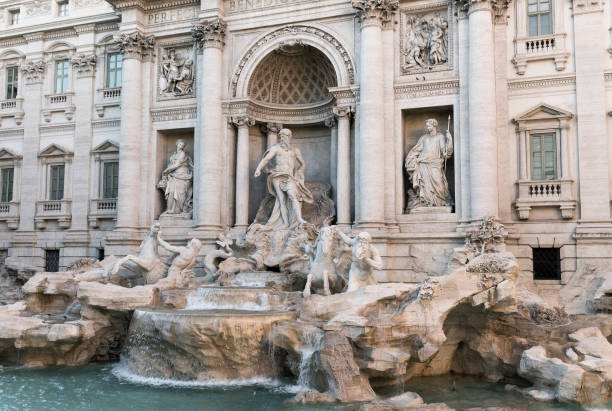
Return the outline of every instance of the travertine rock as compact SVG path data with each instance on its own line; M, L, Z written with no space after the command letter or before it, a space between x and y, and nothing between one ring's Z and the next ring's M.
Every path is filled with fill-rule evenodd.
M361 406L360 411L403 411L407 410L422 411L451 411L455 410L442 403L432 403L428 404L424 403L422 398L418 394L411 392L407 392L400 395L386 399L378 399Z

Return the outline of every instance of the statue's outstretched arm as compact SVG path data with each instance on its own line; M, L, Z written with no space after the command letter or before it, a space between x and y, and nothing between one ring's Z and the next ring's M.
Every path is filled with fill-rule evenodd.
M171 252L176 254L180 253L181 249L181 248L173 246L164 241L161 237L158 237L158 242L162 247Z
M255 172L255 177L258 177L261 173L261 171L269 162L275 155L275 150L271 149L269 149L264 155L264 156L258 165Z
M355 240L350 238L346 234L339 230L337 230L337 233L344 242L345 243L351 246L355 243Z

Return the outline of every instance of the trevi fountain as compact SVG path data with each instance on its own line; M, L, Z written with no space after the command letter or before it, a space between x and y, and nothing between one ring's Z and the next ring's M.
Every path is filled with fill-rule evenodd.
M169 245L159 222L154 223L134 255L77 260L66 272L32 272L6 264L8 274L25 282L12 298L17 301L0 307L0 394L6 409L352 409L372 410L531 409L578 409L582 407L609 407L612 388L612 318L602 309L609 304L610 278L593 281L594 287L577 290L571 301L587 306L591 314L569 315L564 307L551 305L519 285L517 260L505 248L505 227L492 217L484 218L465 234L465 245L454 250L447 272L419 283L378 283L373 271L382 269L383 262L369 232L331 225L336 211L326 189L304 181L306 163L299 149L292 144L292 130L280 129L278 142L268 149L255 169L254 178L265 178L268 192L247 231L228 230L218 235L216 248L200 257L201 242L195 238L182 245ZM424 134L405 160L415 194L413 208L446 207L450 202L443 164L453 150L452 134L438 131L437 119L428 119ZM165 216L191 212L192 161L180 139L158 184L169 204Z

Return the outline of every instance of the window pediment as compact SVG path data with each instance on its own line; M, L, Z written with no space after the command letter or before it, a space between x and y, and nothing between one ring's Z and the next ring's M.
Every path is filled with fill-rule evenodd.
M14 161L21 160L22 156L11 151L11 150L4 148L0 148L0 161Z
M39 157L44 159L45 158L62 157L67 158L71 158L73 155L73 153L65 148L57 144L53 143L48 146L39 153Z
M562 119L568 120L572 118L573 114L567 111L562 109L545 103L542 103L531 109L519 116L512 120L516 123L531 121Z
M107 140L97 146L92 150L92 154L114 154L119 152L119 144L112 140Z

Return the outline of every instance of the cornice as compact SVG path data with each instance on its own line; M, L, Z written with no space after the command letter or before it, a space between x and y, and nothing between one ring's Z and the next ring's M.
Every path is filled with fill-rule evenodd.
M58 123L60 124L40 125L39 128L40 132L59 132L74 131L75 129L75 124L73 123Z
M529 79L523 80L512 80L508 81L508 89L511 90L532 89L554 87L571 86L575 85L575 75L565 75L567 76L551 77L546 77Z
M77 31L72 28L68 28L70 29L66 29L48 32L43 33L43 39L46 40L52 40L72 37L76 37L77 35Z
M394 87L395 94L396 98L401 99L420 97L454 94L459 94L459 79L453 78L454 79L449 79L421 82L416 82L397 84Z
M21 128L6 128L0 129L0 136L22 136L24 135L24 131L23 127L19 127Z
M143 11L152 11L168 9L184 6L193 5L199 5L201 0L159 0L155 1L139 0L107 0L114 8L120 11L132 8L137 8Z
M152 122L184 120L193 119L196 119L197 110L195 105L188 106L175 108L151 109Z
M102 128L116 128L120 127L121 120L119 119L110 119L106 120L100 120L92 121L92 127L97 129Z

